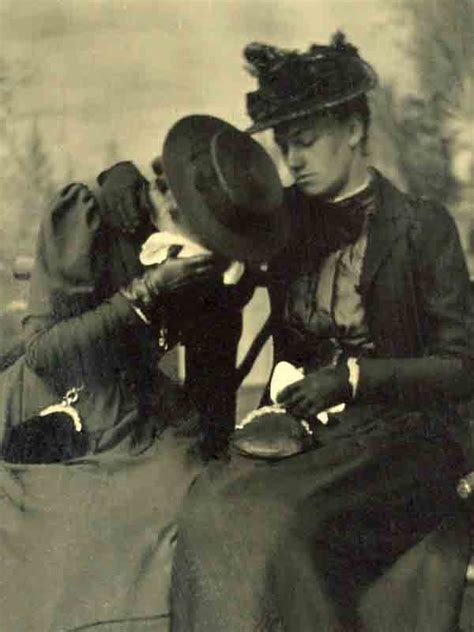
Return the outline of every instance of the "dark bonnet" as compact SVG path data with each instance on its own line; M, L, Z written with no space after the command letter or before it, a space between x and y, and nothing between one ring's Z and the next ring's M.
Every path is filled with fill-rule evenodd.
M377 85L376 74L372 67L359 56L357 48L346 42L344 33L337 32L333 37L329 46L314 44L305 52L283 49L260 43L251 43L243 50L249 72L258 79L258 89L247 94L247 111L253 123L248 132L253 133L265 130L286 121L327 109L351 100L365 93Z

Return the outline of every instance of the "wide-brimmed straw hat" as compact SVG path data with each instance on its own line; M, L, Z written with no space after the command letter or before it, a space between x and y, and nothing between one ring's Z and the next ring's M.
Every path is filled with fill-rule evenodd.
M283 188L276 167L265 149L247 134L218 118L205 115L191 115L180 120L169 130L164 143L162 161L168 183L178 206L180 228L192 238L211 250L228 258L258 262L266 261L272 257L284 246L288 233L288 219L283 204Z
M248 70L258 80L258 89L247 94L247 111L254 124L246 132L256 133L297 118L324 111L352 100L369 91L377 85L377 77L373 68L359 56L357 48L347 42L343 33L337 31L329 45L312 44L307 52L282 49L260 43L249 44L244 51Z

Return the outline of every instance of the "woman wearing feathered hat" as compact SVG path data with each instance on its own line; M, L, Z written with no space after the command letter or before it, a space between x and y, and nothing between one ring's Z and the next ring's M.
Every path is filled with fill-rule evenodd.
M235 435L236 453L228 464L210 467L193 486L183 511L174 568L173 625L174 632L321 631L446 631L455 629L469 551L466 526L456 507L456 481L466 467L457 434L460 422L451 404L471 392L472 342L468 337L469 279L454 223L448 212L435 202L409 198L368 164L366 146L371 117L366 93L376 85L375 71L339 33L328 46L314 45L304 54L255 43L247 47L244 54L259 88L247 96L247 110L253 121L250 133L271 129L296 183L285 192L292 223L287 249L270 266L269 281L274 329L275 363L279 363L272 382L273 400ZM283 365L292 375L285 385L278 376Z
M167 630L169 622L169 591L171 562L176 536L176 520L181 501L204 464L202 459L222 450L234 422L235 405L234 364L241 323L240 309L249 295L239 280L244 259L272 256L286 236L281 208L282 187L274 164L257 142L218 118L195 115L179 120L166 137L163 156L166 185L163 172L151 186L141 177L126 180L131 166L123 163L114 168L115 184L103 173L96 188L74 183L63 189L43 217L31 281L25 339L14 362L0 374L0 556L3 570L0 581L1 629L51 631L88 629ZM179 341L187 348L185 391L160 372L157 362Z

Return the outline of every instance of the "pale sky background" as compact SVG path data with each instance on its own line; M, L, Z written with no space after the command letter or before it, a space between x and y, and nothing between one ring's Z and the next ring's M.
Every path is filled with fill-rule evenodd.
M414 85L409 63L400 44L400 32L390 19L385 0L9 0L0 0L0 56L19 63L33 72L32 84L17 93L17 107L25 123L36 117L59 178L71 166L76 177L88 177L106 166L111 153L111 143L115 143L120 157L134 159L142 168L159 152L166 131L177 118L190 113L211 113L243 127L248 124L244 106L244 93L254 88L254 81L243 68L242 48L251 41L262 41L286 47L305 49L312 42L326 43L334 31L340 27L383 77L395 81L403 91Z

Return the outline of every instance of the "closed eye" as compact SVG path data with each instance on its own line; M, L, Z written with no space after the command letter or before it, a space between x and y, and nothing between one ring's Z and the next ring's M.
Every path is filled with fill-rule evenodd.
M283 154L287 154L290 145L297 148L309 148L320 138L320 134L313 130L305 130L292 137L280 137L275 133L275 141L279 147Z

